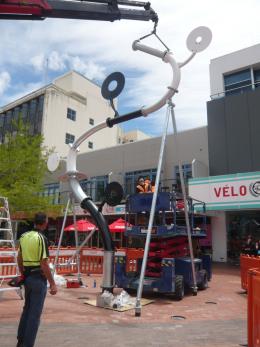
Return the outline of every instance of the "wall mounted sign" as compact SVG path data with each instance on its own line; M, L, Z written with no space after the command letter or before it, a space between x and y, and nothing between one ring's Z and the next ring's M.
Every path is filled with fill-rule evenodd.
M253 209L260 208L260 172L250 172L246 173L242 173L229 175L212 176L201 178L194 178L189 180L189 194L192 198L206 202L206 210L234 210Z
M118 215L125 214L125 206L126 205L122 204L115 206L109 206L109 205L105 203L102 210L102 214L107 215Z

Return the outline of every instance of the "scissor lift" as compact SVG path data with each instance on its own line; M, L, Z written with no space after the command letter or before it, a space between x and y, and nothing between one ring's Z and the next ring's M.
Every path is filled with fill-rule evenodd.
M190 289L193 285L193 280L191 262L188 245L187 230L185 223L184 213L180 199L175 193L162 192L158 194L155 211L155 221L152 228L151 241L148 256L143 288L144 292L156 292L168 294L174 294L175 298L179 300L183 298L185 289ZM147 233L147 225L143 221L149 218L153 194L149 193L146 194L135 194L130 196L127 201L126 208L126 220L130 222L134 221L134 225L126 227L126 236L134 238L145 238ZM139 284L140 271L143 257L140 251L137 259L129 259L121 256L116 258L116 266L115 277L116 285L125 289L137 289ZM193 239L206 237L206 225L205 204L190 200L187 200L189 213L190 223L192 227L191 234ZM194 262L196 278L198 289L206 289L209 280L211 276L211 264L209 255L194 258ZM203 212L199 214L195 213L194 208L195 203ZM129 267L129 261L135 262L135 266Z

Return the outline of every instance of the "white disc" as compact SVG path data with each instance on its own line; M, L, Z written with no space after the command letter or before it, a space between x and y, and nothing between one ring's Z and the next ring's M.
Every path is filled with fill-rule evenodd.
M200 52L206 49L209 45L212 39L212 33L210 29L208 27L200 26L193 30L188 36L186 42L187 47L191 52L195 53Z
M52 153L49 157L47 161L47 166L49 171L52 172L53 172L58 168L60 160L60 155L59 157L58 153Z

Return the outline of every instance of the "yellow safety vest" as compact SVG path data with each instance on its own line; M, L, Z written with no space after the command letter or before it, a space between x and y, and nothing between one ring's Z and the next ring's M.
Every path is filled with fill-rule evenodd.
M40 266L40 263L42 259L44 259L48 258L48 249L46 245L45 238L40 232L34 231L30 231L23 234L20 239L20 246L19 248L21 252L23 261L23 266L35 267Z

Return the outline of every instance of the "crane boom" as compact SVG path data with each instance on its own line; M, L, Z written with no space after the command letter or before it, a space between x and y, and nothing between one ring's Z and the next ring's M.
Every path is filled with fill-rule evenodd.
M155 22L158 22L158 17L154 10L150 6L150 2L144 2L125 0L92 0L90 1L66 0L0 0L0 19L17 20L43 20L47 18L58 18L77 19L88 20L113 21L123 19L132 20L147 21L151 20ZM137 7L142 8L143 9L137 9Z

